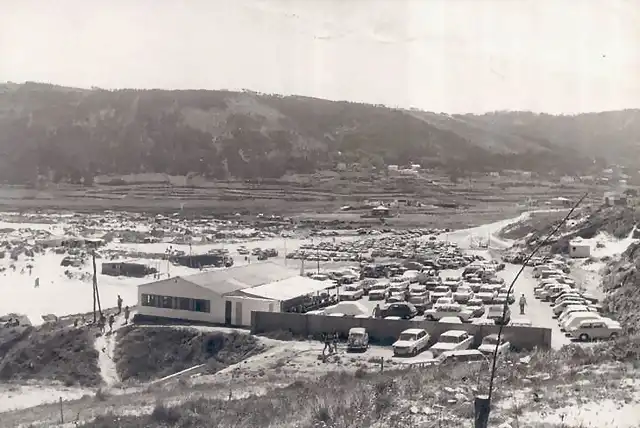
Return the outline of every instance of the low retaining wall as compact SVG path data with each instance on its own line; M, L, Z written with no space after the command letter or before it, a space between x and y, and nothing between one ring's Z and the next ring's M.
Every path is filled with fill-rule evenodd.
M253 311L251 319L251 330L253 334L261 334L280 331L287 331L298 336L319 338L322 333L331 333L336 332L343 337L347 336L350 329L354 327L362 327L366 329L372 342L382 344L390 344L395 341L401 332L409 328L424 328L431 336L431 341L435 342L441 333L454 329L467 331L475 336L474 346L478 346L481 342L483 337L498 332L499 326L487 325L459 324L449 324L430 321L392 320L369 318L335 317L320 315L311 315L291 313L261 312ZM552 329L532 327L524 327L508 326L503 329L503 335L516 349L529 350L536 348L547 349L551 347Z

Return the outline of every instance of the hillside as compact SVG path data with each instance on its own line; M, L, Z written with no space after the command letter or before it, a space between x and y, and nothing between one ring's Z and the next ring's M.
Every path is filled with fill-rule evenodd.
M640 141L638 137L640 130L640 109L622 111L593 113L570 116L558 116L525 112L503 112L480 115L460 115L455 118L499 135L507 134L522 140L538 142L544 146L576 150L600 160L623 165L637 169L638 165L637 160L640 156Z
M521 135L509 128L493 130L474 117L433 114L354 103L329 101L295 96L289 97L242 92L193 90L172 91L156 90L87 90L32 83L0 85L0 180L13 183L33 182L39 174L51 177L54 181L67 180L79 183L82 177L90 181L95 175L158 172L180 175L197 173L216 178L276 178L288 173L307 173L334 167L339 163L359 162L364 168L382 167L386 164L404 164L418 162L425 166L467 171L501 169L505 166L543 172L552 170L572 173L594 166L590 151L582 153L563 143L565 134ZM615 136L616 128L599 127L598 141L609 141L608 132Z

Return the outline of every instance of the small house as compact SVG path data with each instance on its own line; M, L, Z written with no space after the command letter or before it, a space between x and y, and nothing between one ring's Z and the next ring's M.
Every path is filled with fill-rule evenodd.
M591 248L589 244L583 241L579 240L574 240L569 242L569 256L572 258L586 258L590 257L590 252Z
M377 217L388 217L390 213L390 209L388 207L381 205L378 206L372 209L371 215Z
M603 200L603 204L607 206L626 206L628 202L627 195L623 193L615 192L605 192Z
M157 270L141 263L131 262L117 262L114 261L102 263L101 273L104 275L115 276L119 276L136 277L140 278L157 272Z

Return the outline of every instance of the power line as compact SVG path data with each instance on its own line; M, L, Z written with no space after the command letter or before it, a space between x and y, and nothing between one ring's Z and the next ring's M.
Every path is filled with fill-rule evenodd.
M544 246L548 244L551 239L568 220L575 210L587 196L588 191L576 202L568 213L558 225L547 235L543 241L539 243L522 263L522 266L512 281L507 291L505 302L503 308L503 320L508 308L508 299L518 278L524 270L528 263L539 250ZM477 410L480 409L482 415L476 414L476 427L486 427L488 422L491 400L493 392L495 378L497 367L498 345L502 337L504 326L504 322L502 322L499 327L496 347L494 348L492 358L493 358L491 372L488 395L487 397L481 397L484 402L482 406L477 406Z

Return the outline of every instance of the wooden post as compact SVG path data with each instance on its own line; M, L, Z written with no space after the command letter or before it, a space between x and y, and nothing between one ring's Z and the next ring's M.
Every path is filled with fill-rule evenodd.
M97 281L97 271L95 257L95 251L92 252L93 275L93 280L95 296L95 299L97 303L99 313L102 317L102 313L100 300ZM94 308L94 319L95 317L95 306Z
M63 401L62 397L59 398L60 408L60 412L61 424L64 424L63 406Z
M475 419L474 428L488 428L488 421L490 410L490 400L488 395L479 395L475 397L474 404Z

